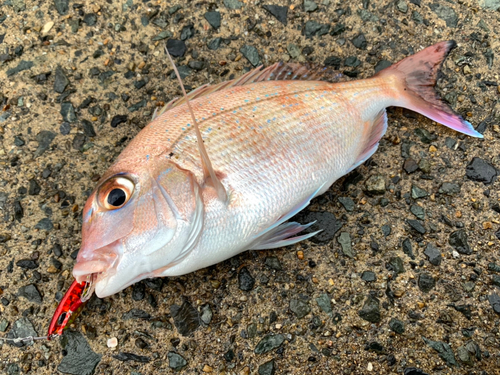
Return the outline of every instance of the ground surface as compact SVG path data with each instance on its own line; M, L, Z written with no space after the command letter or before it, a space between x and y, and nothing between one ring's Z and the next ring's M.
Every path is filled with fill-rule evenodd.
M44 334L57 303L72 281L71 271L80 242L81 210L96 181L122 149L149 120L156 107L180 94L162 48L167 39L184 40L171 48L190 88L235 77L260 62L266 66L278 61L311 62L336 66L351 77L370 77L374 71L438 41L452 39L459 43L444 65L439 90L454 108L484 133L484 141L465 137L412 113L398 109L389 110L389 129L373 159L335 184L298 218L305 223L315 219L325 231L312 241L283 250L251 252L184 277L139 284L105 300L93 299L65 338L20 348L4 344L0 351L2 371L9 374L27 373L122 374L180 373L273 374L370 374L500 374L500 260L499 251L500 208L496 170L500 165L499 99L500 95L500 1L461 1L291 1L283 8L264 8L272 2L226 0L219 3L199 1L66 1L7 0L0 4L0 253L0 328L6 336ZM106 343L114 336L119 345L111 350Z

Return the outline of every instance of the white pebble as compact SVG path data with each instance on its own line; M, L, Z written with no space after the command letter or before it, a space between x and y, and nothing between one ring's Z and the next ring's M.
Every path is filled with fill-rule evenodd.
M453 258L458 259L460 256L460 254L455 250L453 250L452 253Z
M114 348L118 345L118 341L116 337L113 337L107 340L107 346L110 348Z
M370 361L367 366L367 371L371 372L372 370L373 372L373 365Z

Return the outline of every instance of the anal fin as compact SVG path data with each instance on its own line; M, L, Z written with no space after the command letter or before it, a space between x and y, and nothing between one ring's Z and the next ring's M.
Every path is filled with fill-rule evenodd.
M316 222L317 221L304 225L294 222L285 223L268 232L261 238L259 238L259 242L254 245L249 249L253 250L260 250L278 248L294 244L311 237L322 231L321 230L295 237L291 237L308 228Z
M387 114L385 109L381 110L374 119L372 123L368 125L368 130L366 135L364 138L365 142L364 146L354 164L350 168L347 172L347 174L362 164L373 155L376 151L378 147L380 139L383 137L387 129Z

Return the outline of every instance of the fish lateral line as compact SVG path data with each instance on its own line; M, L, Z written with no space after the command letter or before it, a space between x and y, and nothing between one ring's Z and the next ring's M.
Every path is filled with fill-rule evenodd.
M171 56L168 51L168 49L165 45L165 50L179 82L183 95L192 118L197 140L198 149L201 157L205 181L210 182L216 191L219 200L225 203L228 203L228 196L227 192L219 178L217 176L205 147L199 127L188 97L181 78L176 66Z

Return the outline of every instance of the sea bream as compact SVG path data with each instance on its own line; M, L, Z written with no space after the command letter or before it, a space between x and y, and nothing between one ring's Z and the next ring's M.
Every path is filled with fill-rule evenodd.
M450 128L474 137L482 138L481 134L440 99L434 89L437 74L443 60L456 43L446 40L425 49L366 79L332 83L319 80L326 71L293 64L277 64L265 69L257 69L236 80L213 86L204 86L188 95L189 103L184 99L173 102L133 139L102 177L85 205L83 213L82 243L73 272L77 283L90 283L98 297L109 296L145 278L183 275L217 263L250 249L271 249L293 244L310 237L316 233L301 234L309 225L286 221L306 207L313 198L323 193L338 179L361 164L375 152L387 126L386 108L392 106L408 108ZM197 140L197 125L202 141ZM190 114L189 102L196 119Z

